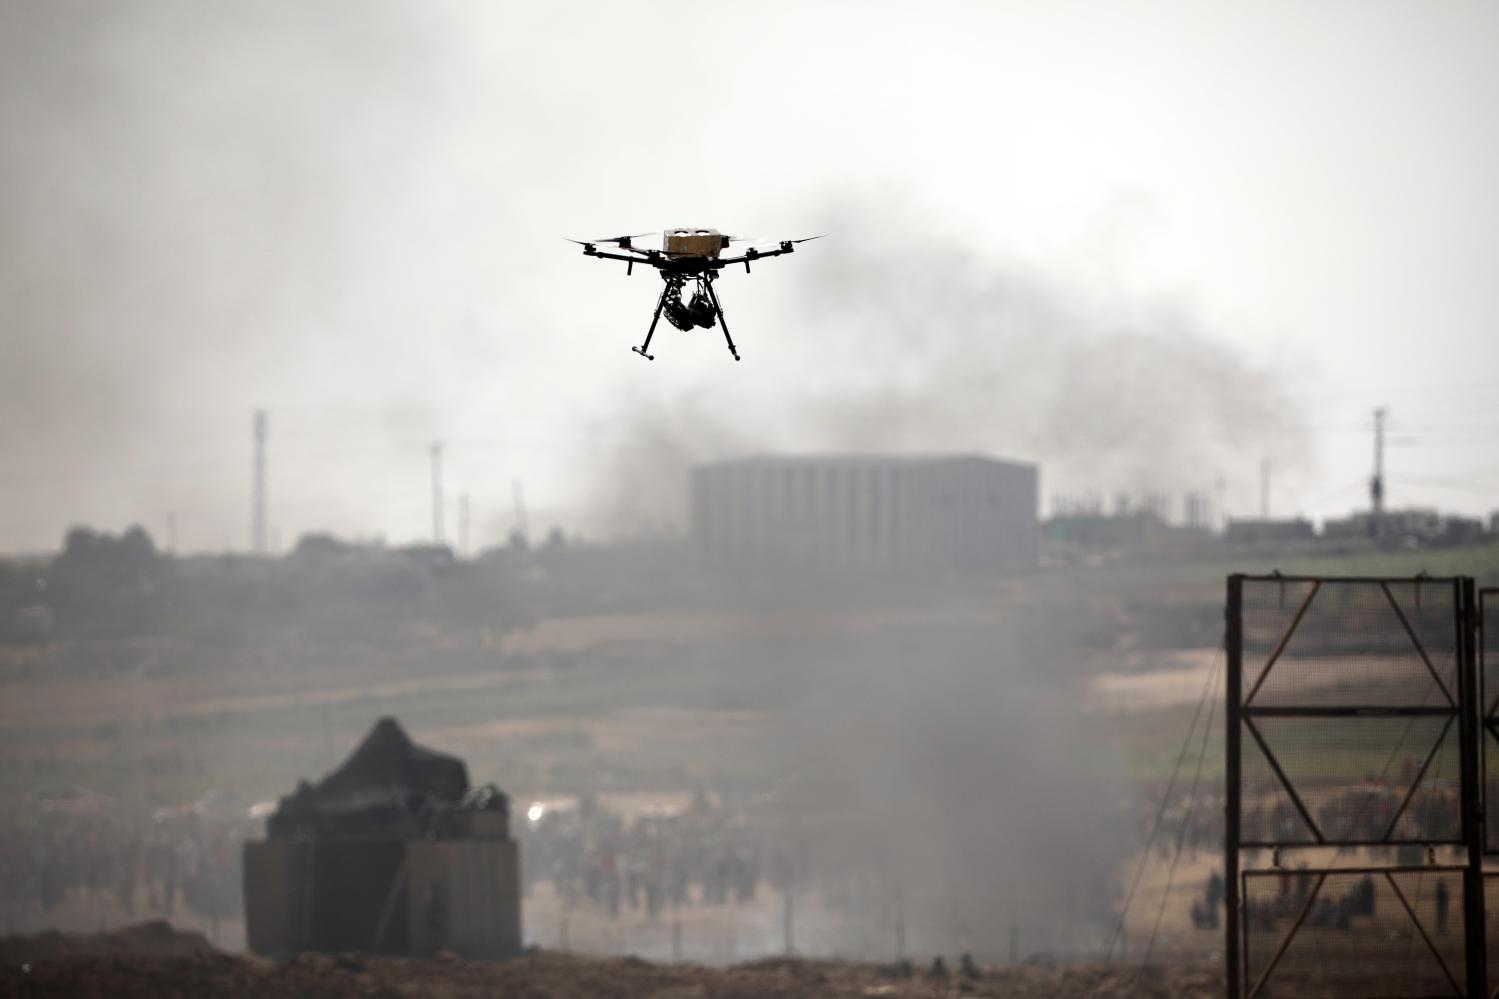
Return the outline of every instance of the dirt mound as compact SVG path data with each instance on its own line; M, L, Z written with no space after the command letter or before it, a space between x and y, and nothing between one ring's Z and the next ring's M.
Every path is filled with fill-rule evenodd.
M201 934L175 930L165 920L153 920L136 924L108 933L93 935L66 935L53 930L32 936L12 936L0 939L0 962L9 965L32 964L65 958L117 956L156 958L182 958L208 956L218 952Z
M986 969L978 978L897 978L875 966L822 961L778 960L722 969L683 965L657 965L634 958L612 959L541 953L500 964L469 962L453 954L434 960L407 960L356 955L303 954L282 964L207 951L190 956L83 955L35 964L26 970L7 959L0 968L0 996L106 996L121 999L215 996L221 999L255 999L290 996L318 999L351 996L373 999L480 999L499 995L541 999L632 999L752 999L927 997L937 994L1019 999L1059 996L1134 996L1143 999L1193 999L1221 994L1221 975L1203 967L1165 968L1136 983L1134 969L1091 965Z

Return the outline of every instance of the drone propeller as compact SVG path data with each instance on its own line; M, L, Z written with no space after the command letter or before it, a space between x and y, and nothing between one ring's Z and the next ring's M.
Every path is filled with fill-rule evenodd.
M769 240L762 242L758 242L746 250L756 250L776 248L783 248L817 239L823 238L828 234L821 234L814 236L791 240Z
M613 243L628 246L631 240L648 236L655 234L652 231L638 234L603 238L589 241L595 243Z
M654 252L633 247L632 240L653 234L651 233L643 233L630 236L621 236L587 241L583 241L567 238L567 241L584 246L586 251L592 252L592 248L599 244L614 244L623 250L630 250L636 252Z

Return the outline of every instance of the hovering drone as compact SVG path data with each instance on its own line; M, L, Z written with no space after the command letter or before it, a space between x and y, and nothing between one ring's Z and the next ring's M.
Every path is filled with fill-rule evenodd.
M648 264L658 269L665 284L644 342L631 350L651 360L655 357L647 351L663 311L672 326L685 331L698 327L709 329L717 322L722 326L728 348L736 361L741 359L729 333L723 311L713 286L716 274L726 266L743 263L748 274L752 261L793 252L796 245L821 236L748 247L740 256L720 257L720 253L744 238L726 236L713 229L676 228L664 231L662 250L636 248L632 241L652 234L647 233L586 241L570 240L583 246L583 255L627 262L627 274L631 274L635 263ZM696 284L690 300L683 302L683 290L690 280ZM611 244L614 250L599 250L599 244Z

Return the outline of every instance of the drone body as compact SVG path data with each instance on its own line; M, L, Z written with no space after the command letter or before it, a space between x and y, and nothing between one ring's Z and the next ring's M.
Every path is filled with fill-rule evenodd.
M793 253L795 245L817 237L780 241L771 248L749 247L740 256L720 257L721 253L740 238L726 236L713 229L679 228L663 231L662 250L641 249L633 245L633 240L649 234L615 237L581 243L585 255L627 262L627 274L632 273L634 264L643 263L657 268L665 284L644 342L631 350L649 359L655 358L647 351L663 311L671 324L684 331L698 327L709 329L717 322L722 327L729 350L736 361L741 359L728 330L725 317L713 285L716 275L726 266L743 263L748 274L752 260ZM696 286L690 301L683 302L682 293L687 281L694 281ZM599 244L612 244L613 250L599 250Z

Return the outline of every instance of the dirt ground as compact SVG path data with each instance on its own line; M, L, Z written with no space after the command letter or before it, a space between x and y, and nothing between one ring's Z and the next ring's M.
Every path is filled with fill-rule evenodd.
M776 959L722 968L652 963L634 958L598 958L572 954L534 953L506 963L476 963L448 954L433 960L376 958L361 954L327 955L305 954L283 963L216 952L198 935L175 933L160 922L93 937L64 938L56 934L0 940L0 997L68 996L120 999L216 996L222 999L257 997L372 997L376 999L455 999L510 996L541 999L653 997L660 999L795 999L799 997L975 997L1130 996L1142 999L1194 999L1222 994L1219 972L1209 967L1185 965L1154 968L1142 976L1134 965L1005 966L980 968L976 977L933 977L924 968L902 978L896 968L866 964Z

